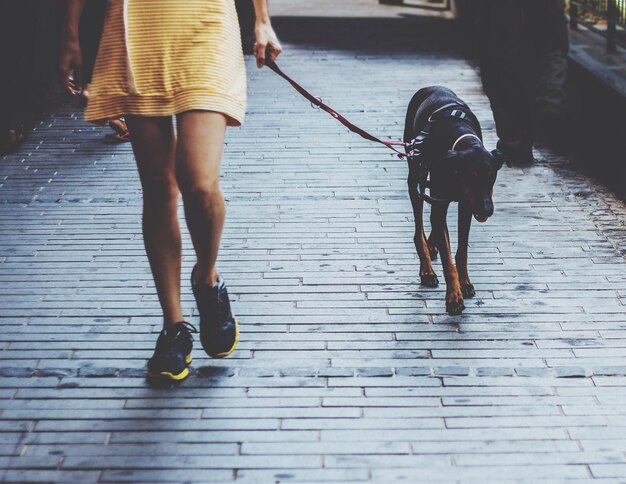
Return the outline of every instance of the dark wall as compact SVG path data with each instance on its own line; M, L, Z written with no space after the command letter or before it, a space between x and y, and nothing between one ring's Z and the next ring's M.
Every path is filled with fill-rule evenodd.
M57 94L58 83L57 66L62 17L65 3L61 0L0 0L0 45L2 45L2 76L0 76L0 114L4 120L9 117L11 123L20 118L24 121L34 115Z
M626 201L626 97L614 90L588 70L574 62L569 61L568 93L574 124L573 128L571 160L579 169L599 178L618 195Z

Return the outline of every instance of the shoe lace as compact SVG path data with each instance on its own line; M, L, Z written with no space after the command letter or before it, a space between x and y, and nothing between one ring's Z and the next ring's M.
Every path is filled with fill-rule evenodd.
M180 321L182 322L176 323L175 327L182 327L179 329L183 330L182 329L186 330L186 332L191 333L197 333L199 332L197 328L193 325L192 324L185 321Z
M177 322L173 327L162 330L157 343L158 352L164 355L173 355L179 352L186 342L188 344L193 341L192 333L198 333L197 327L185 321Z
M220 285L217 290L216 307L215 309L218 315L218 321L223 322L227 321L229 317L230 309L230 303L228 293L226 289Z
M226 323L230 317L230 302L227 289L223 281L220 276L216 285L212 287L206 287L206 293L199 303L203 305L201 313L213 315L215 321L219 322L220 325Z

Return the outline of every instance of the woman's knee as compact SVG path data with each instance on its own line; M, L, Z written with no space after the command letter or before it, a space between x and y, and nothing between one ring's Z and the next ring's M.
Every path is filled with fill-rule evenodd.
M179 188L176 180L174 176L162 175L164 176L154 176L142 178L142 187L144 200L148 200L152 203L164 203L164 204L176 202L179 194Z
M208 205L214 206L224 204L223 194L218 182L189 181L189 182L180 184L180 189L185 203Z

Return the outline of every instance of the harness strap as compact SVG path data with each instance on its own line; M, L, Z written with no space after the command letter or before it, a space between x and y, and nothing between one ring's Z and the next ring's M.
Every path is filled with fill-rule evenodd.
M329 114L350 130L365 139L371 141L384 145L394 151L399 158L404 158L408 155L400 151L394 146L406 146L405 142L392 142L382 140L363 129L350 122L346 118L324 103L322 99L314 96L280 69L275 62L266 58L266 66L268 67L281 77L291 84L292 87L315 106L320 108Z
M461 136L456 140L451 149L453 151L454 151L459 142L464 139L469 137L473 137L479 140L480 142L480 138L474 134L470 133L468 133Z

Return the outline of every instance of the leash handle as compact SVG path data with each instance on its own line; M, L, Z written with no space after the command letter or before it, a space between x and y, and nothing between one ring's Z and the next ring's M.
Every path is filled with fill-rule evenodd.
M384 145L395 152L399 158L405 158L407 154L395 148L395 146L401 146L405 147L407 143L401 142L392 142L382 140L363 129L350 122L343 116L327 105L319 98L314 96L308 91L281 70L275 62L270 59L266 59L265 65L275 72L278 75L284 79L299 93L313 105L323 110L329 114L350 130L365 139L371 141Z

